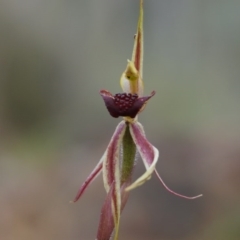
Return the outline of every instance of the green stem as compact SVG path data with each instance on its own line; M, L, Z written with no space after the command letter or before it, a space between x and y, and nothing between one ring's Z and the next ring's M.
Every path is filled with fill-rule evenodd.
M130 133L129 127L129 123L125 123L127 124L127 127L125 133L123 137L122 145L123 153L122 171L121 178L121 184L122 184L128 180L131 175L133 170L136 152L136 146L134 142Z

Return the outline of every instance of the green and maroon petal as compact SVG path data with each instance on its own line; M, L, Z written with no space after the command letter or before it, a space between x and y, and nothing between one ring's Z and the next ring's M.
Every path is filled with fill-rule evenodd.
M120 161L120 146L121 148L122 139L126 129L126 123L123 121L121 121L116 128L116 129L111 139L106 151L106 158L104 158L103 163L103 175L104 185L107 192L108 192L113 181L120 186L120 174L119 170L120 166L119 167Z
M142 110L145 105L150 98L155 95L155 91L152 92L151 95L142 97L138 97L138 95L137 94L123 93L119 93L114 95L114 96L109 92L105 90L101 90L100 93L111 116L117 118L121 116L135 118L138 113Z
M112 205L115 197L114 198L114 194L116 191L114 182L112 182L112 184L110 188L106 198L102 207L100 218L97 235L97 240L109 240L114 229L115 224L114 223L114 213Z
M100 219L99 223L97 236L96 240L108 240L110 239L115 228L115 224L114 217L115 213L114 212L113 203L116 199L114 192L116 191L114 182L113 182L110 188L106 198L102 207ZM129 192L125 191L125 188L129 186L131 182L130 177L126 182L122 184L121 189L121 205L120 209L122 213L125 206L129 196ZM115 239L117 239L118 235L118 234L115 230Z
M147 140L143 133L141 123L138 122L130 124L130 132L132 136L133 140L136 145L137 149L140 154L146 168L146 172L133 183L126 189L128 191L133 189L141 185L145 182L150 179L152 174L155 169L156 164L158 160L159 155L159 151Z
M106 155L105 153L99 162L91 173L82 185L79 190L74 200L72 201L75 202L79 200L79 199L85 191L88 186L93 182L102 170L102 164L103 160L106 156Z
M144 130L142 125L138 122L130 124L130 131L133 139L142 158L147 171L131 185L126 189L127 191L135 188L139 186L145 182L146 180L150 179L152 173L153 173L154 170L158 178L167 191L168 191L173 194L182 198L189 199L191 200L202 196L202 194L197 196L191 197L186 196L175 192L173 190L169 189L160 176L155 168L156 162L157 164L158 156L159 154L157 149L149 142L145 136Z
M112 196L109 196L106 201L106 205L108 208L110 204L112 209L112 214L114 222L114 226L116 234L118 235L119 223L120 223L121 201L121 191L120 186L121 182L120 169L120 149L122 141L122 139L126 129L126 123L123 121L118 124L118 125L115 131L107 148L106 153L106 157L103 162L103 175L104 185L107 192L107 193ZM110 201L111 203L108 202Z
M102 170L103 164L103 162L107 162L105 160L110 157L109 155L111 151L114 141L115 142L114 140L118 139L119 135L121 137L121 130L124 130L125 132L125 122L121 122L113 135L113 137L110 142L107 149L102 157L99 162L91 173L82 185L79 190L74 200L72 201L74 202L78 201L87 188L96 178ZM117 134L119 134L120 132L120 135Z

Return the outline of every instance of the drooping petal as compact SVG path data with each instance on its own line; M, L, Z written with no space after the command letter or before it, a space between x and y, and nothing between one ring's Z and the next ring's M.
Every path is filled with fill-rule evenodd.
M116 191L114 182L112 182L112 184L110 188L104 203L102 208L101 213L99 225L98 229L97 238L96 240L109 240L112 233L114 229L115 222L114 217L115 213L114 212L113 203L116 199L114 195L115 195Z
M102 158L101 158L99 162L91 173L82 185L79 190L74 200L72 201L75 202L79 200L79 199L85 191L88 186L94 181L101 171L102 169L102 163L103 161L106 157L106 153L105 153Z
M114 220L114 214L113 203L115 188L114 190L115 185L113 182L108 193L101 211L100 221L99 224L97 236L96 240L109 240L114 230L114 225L115 227ZM125 183L122 184L121 189L121 212L122 212L125 206L128 199L129 193L130 192L125 191L125 189L131 182L129 178ZM115 239L117 239L118 235L118 230L116 231L115 229Z
M122 141L123 136L126 129L126 123L123 121L118 124L118 125L115 131L107 148L106 153L106 157L103 162L103 175L104 185L107 192L110 195L108 199L107 197L106 203L106 207L109 207L110 203L108 202L111 202L112 215L113 217L116 236L118 235L119 223L120 223L121 201L121 193L120 186L121 182L120 171L120 149Z
M126 129L122 141L122 152L121 177L121 213L124 208L129 196L129 192L125 190L131 183L133 168L134 168L134 163L136 152L136 147L132 139L129 129L129 124L126 124ZM108 195L104 203L100 220L98 232L98 239L109 239L114 229L114 207L112 203L115 197L114 195L115 187L114 182L109 190ZM118 234L118 230L115 228L115 239L117 239Z
M91 173L82 185L79 190L74 200L72 201L75 202L79 200L79 199L85 191L88 186L94 181L101 171L103 166L103 162L107 159L108 156L109 146L111 146L114 136L117 137L117 129L119 132L122 128L123 131L125 128L125 123L123 122L121 122L117 128L114 134L112 139L111 140L107 149L102 157L99 162Z
M155 168L156 162L157 162L156 158L158 158L158 152L156 148L146 139L143 127L139 122L135 122L137 123L132 123L130 126L130 131L132 135L134 141L137 146L138 150L139 151L142 158L147 171L138 179L130 186L126 189L128 191L140 185L149 178L154 170L158 178L166 190L173 194L182 198L188 199L190 200L195 199L202 196L202 194L195 196L191 197L180 194L175 192L167 187L167 186L164 182Z
M175 192L168 187L163 180L155 168L155 173L157 177L160 181L166 190L168 191L174 195L176 195L176 196L190 200L192 200L203 196L203 194L202 194L195 196L191 197L180 194L176 192Z
M158 160L159 155L159 151L147 140L140 128L141 128L141 124L137 122L135 123L130 124L130 132L140 154L143 160L144 164L146 168L146 172L133 183L125 190L127 191L131 190L143 184L143 183L151 178L151 175L155 169L156 164Z
M139 97L139 99L137 95L127 94L125 93L121 94L116 94L114 97L109 91L105 90L101 90L100 93L111 116L117 118L120 116L135 118L136 115L143 109L147 102L151 97L155 95L155 91L152 91L152 92L149 96ZM120 95L120 97L116 96ZM121 98L120 100L118 99Z
M111 139L106 151L106 158L104 158L103 163L103 175L104 185L107 192L108 192L113 181L120 183L119 162L119 160L120 148L123 136L126 129L126 123L123 121L121 121L116 128L116 129Z

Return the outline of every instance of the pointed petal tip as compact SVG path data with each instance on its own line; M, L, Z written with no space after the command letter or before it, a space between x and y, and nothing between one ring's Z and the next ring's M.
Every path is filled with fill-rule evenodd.
M134 45L132 55L132 62L134 62L136 68L139 72L141 77L142 77L143 67L143 0L140 0L140 9L138 23L137 29L136 36L134 39Z
M120 221L121 203L121 196L115 181L113 181L111 185L103 206L102 207L100 219L98 228L97 239L101 240L110 239L112 234L113 230L115 230L114 236L114 240L118 240L119 225Z
M120 116L117 108L116 107L116 106L114 102L114 97L109 91L105 90L102 90L101 89L100 94L102 97L104 101L106 107L108 111L112 117L117 118Z
M104 154L96 166L90 174L82 185L79 189L76 196L72 202L74 202L74 203L78 201L83 194L87 188L96 178L102 170L102 163L105 157L105 154Z
M151 96L154 96L156 93L157 92L153 90L151 93Z
M104 90L100 90L99 92L101 96L103 96L112 97L113 99L113 95L107 90L103 89Z
M137 185L133 184L126 188L125 189L124 191L128 192L144 184L146 182L143 182L139 183ZM147 180L148 180L148 179L147 178Z
M203 197L203 194L199 194L201 195L198 195L194 197L191 198L190 196L189 200L193 199L197 199L198 198Z
M155 173L158 178L159 179L161 183L167 191L174 195L179 197L182 198L189 200L193 200L199 198L203 196L203 194L202 194L195 196L192 197L180 194L172 190L168 187L160 176L156 169L155 168Z
M144 134L142 125L138 122L137 122L130 125L130 132L134 142L140 154L146 168L146 169L145 173L141 176L133 183L127 188L126 187L126 191L129 191L141 185L151 178L152 173L155 171L155 167L158 160L159 154L159 153L158 149L153 146L147 139Z
M142 158L144 163L147 170L142 176L135 181L135 182L124 190L129 191L141 185L150 178L153 171L154 171L161 183L167 191L179 197L184 198L190 200L192 200L203 196L202 194L195 196L191 197L180 194L175 192L168 187L164 182L155 168L158 159L159 153L157 149L146 139L142 125L138 122L131 124L131 126L130 130L134 141ZM154 95L155 93L153 90L152 94Z
M131 185L124 189L127 193L128 192L142 185L147 181L151 179L151 173L149 170L147 171L133 183Z

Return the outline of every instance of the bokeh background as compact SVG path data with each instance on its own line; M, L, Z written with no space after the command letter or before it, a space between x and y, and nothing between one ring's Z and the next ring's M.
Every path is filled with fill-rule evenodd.
M115 93L120 91L119 79L131 55L138 14L139 0L71 0L67 1L51 0L1 0L0 5L0 240L40 240L44 239L59 240L90 240L95 238L101 208L105 195L101 176L96 180L77 204L69 204L83 181L102 155L119 120L109 117L99 93L99 89L107 89ZM145 0L145 50L144 71L145 93L156 90L156 94L140 117L149 139L161 152L158 168L165 182L175 191L188 195L204 194L203 198L191 201L178 198L168 193L154 177L140 188L133 191L121 219L120 239L133 240L240 240L240 57L240 0ZM145 170L140 160L135 171L135 178Z

